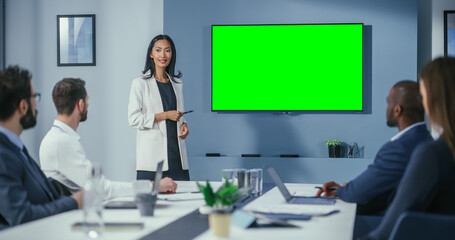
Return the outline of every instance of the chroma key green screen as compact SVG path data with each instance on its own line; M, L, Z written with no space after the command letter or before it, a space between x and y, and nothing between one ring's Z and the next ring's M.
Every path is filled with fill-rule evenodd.
M301 25L212 25L212 111L232 110L231 111L253 110L276 111L335 110L363 111L362 80L363 52L363 24L303 24Z

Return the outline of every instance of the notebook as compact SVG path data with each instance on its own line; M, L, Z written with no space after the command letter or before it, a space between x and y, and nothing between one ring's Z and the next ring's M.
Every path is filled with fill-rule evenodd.
M134 201L123 200L119 201L120 200L113 200L115 201L110 201L105 204L104 207L106 209L136 209L137 207L136 202ZM160 181L162 177L162 173L163 161L161 161L157 164L157 168L154 182L152 190L151 194L158 195L159 189Z
M285 199L287 203L294 204L318 204L331 205L335 204L336 200L332 198L318 197L295 196L294 196L290 194L290 193L279 176L275 170L272 166L269 165L264 167L282 194Z

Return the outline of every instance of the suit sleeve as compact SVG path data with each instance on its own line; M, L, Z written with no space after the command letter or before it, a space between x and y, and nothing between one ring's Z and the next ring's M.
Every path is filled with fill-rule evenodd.
M435 157L439 154L428 145L423 145L414 152L408 167L399 186L397 193L378 228L369 234L368 239L387 239L400 215L406 211L413 210L421 210L425 209L434 197L439 174L439 169Z
M352 181L348 183L345 187L342 187L337 190L337 195L346 202L354 202L358 204L366 204L371 200L377 196L392 190L397 185L401 178L403 172L406 167L406 163L409 158L409 155L401 144L397 142L389 142L381 148L375 158L374 163L369 166L365 171Z
M23 180L25 172L21 164L13 160L18 158L9 153L2 152L0 155L0 197L1 201L0 208L0 213L8 226L12 226L49 216L74 209L78 207L76 202L73 198L66 196L58 199L50 202L45 192L39 191L39 187L33 188L33 184L31 187L36 192L30 192L24 185ZM32 203L29 199L32 197L35 199L46 199L41 203ZM36 196L28 196L30 193Z
M143 105L143 101L147 101L149 99L143 99L144 96L142 86L140 82L142 79L138 78L133 80L130 92L128 108L128 122L131 127L141 129L153 128L153 126L155 119L155 114L151 112L144 112Z

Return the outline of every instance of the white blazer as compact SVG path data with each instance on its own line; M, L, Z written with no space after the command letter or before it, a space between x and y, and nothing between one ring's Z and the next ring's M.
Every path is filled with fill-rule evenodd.
M128 120L130 127L137 128L136 149L136 170L151 171L156 171L157 163L164 159L163 171L169 170L167 147L167 138L166 121L154 122L155 114L164 112L160 93L154 76L150 77L151 72L150 70L143 75L133 80L130 93L128 108ZM175 93L177 102L177 110L182 112L184 111L183 90L182 92L183 84L179 78L172 78L168 75ZM179 138L178 141L179 146L181 163L184 170L188 170L188 162L185 141ZM179 128L185 121L182 116L177 124L177 132L180 132Z

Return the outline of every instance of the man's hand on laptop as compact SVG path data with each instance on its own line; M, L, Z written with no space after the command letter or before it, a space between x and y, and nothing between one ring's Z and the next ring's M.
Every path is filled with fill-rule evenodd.
M177 188L177 183L174 182L171 178L167 177L166 177L162 179L161 178L159 188L159 192L164 193L175 193Z
M341 187L342 186L333 181L329 182L328 182L323 185L322 188L319 189L316 195L318 197L322 196L323 192L324 193L324 197L335 196L337 195L337 188Z

